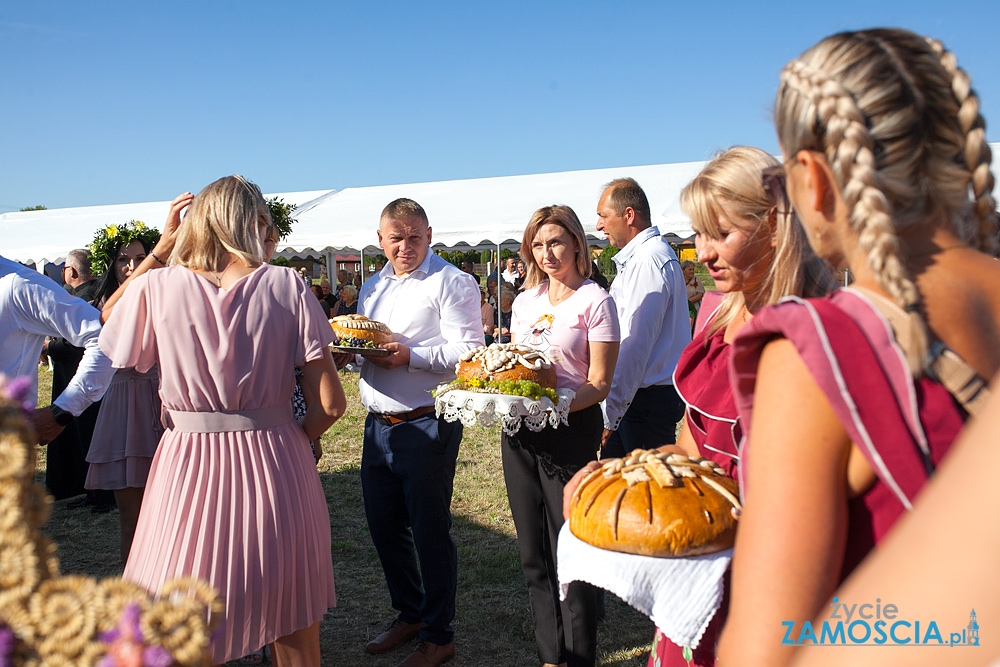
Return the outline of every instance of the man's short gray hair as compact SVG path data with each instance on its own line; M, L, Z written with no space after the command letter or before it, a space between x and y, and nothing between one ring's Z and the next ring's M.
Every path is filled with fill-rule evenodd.
M65 262L66 266L71 266L76 269L82 280L88 281L92 278L90 252L85 249L74 249L68 253Z

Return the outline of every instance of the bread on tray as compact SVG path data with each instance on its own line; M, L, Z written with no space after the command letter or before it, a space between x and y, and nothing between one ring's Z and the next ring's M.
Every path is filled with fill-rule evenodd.
M371 320L363 315L351 314L333 317L329 322L338 340L335 345L344 347L367 348L377 348L381 344L392 342L392 332L385 324Z
M458 379L465 382L472 380L497 382L526 380L537 383L540 387L554 389L556 385L556 375L551 362L544 353L527 345L508 343L495 343L487 347L479 347L462 354L456 368Z
M685 557L721 551L733 545L741 507L736 483L725 475L722 469L711 460L636 448L623 459L612 459L585 477L574 493L571 505L570 530L578 538L594 546L614 551L656 557Z

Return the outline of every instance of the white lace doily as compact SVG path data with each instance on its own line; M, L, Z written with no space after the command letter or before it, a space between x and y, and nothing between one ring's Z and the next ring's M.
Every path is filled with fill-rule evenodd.
M556 429L561 424L567 424L570 404L575 395L574 391L566 389L557 389L558 403L554 403L548 398L535 400L524 397L501 394L482 393L456 389L448 389L443 385L438 391L435 403L436 416L443 416L448 423L458 420L465 426L478 425L489 428L500 422L505 433L513 436L523 424L530 430L537 433L547 424Z

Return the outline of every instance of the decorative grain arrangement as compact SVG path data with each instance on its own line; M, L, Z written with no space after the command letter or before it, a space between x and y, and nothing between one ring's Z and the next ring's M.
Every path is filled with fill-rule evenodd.
M22 380L6 381L0 375L0 665L40 667L191 667L209 665L209 648L216 619L220 618L222 608L215 591L202 581L192 579L169 581L156 597L120 578L99 580L90 577L60 574L56 546L39 531L49 517L51 500L35 482L35 451L29 424L20 401L28 384Z

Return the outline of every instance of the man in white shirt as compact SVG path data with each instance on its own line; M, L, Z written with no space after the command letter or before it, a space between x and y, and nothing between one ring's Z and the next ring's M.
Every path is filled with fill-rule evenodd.
M517 269L517 258L511 256L506 258L506 267L502 274L503 280L513 285L520 276L520 274Z
M103 396L114 373L110 360L99 351L98 341L101 325L99 311L84 301L69 294L50 279L33 270L0 256L0 372L9 378L28 377L33 381L27 399L33 404L37 399L37 363L46 337L62 337L75 346L85 348L83 358L67 387L49 407L33 409L29 414L40 444L47 444L92 403Z
M386 324L393 332L393 342L380 346L391 353L386 357L366 357L361 364L360 397L367 411L361 474L367 522L386 577L392 604L399 614L386 631L365 647L371 653L384 653L420 635L420 644L400 667L423 667L441 664L454 656L453 621L457 583L457 550L450 535L452 486L462 430L460 422L449 423L435 417L431 390L455 377L454 369L462 353L485 343L480 312L480 292L474 279L430 251L431 230L424 210L413 200L401 199L390 202L381 215L378 237L389 263L364 284L359 295L358 313Z
M621 329L621 346L610 393L602 405L605 427L602 443L602 458L619 457L636 448L648 449L676 442L676 424L684 415L684 406L673 385L672 377L682 350L692 340L684 279L674 251L651 223L648 200L638 183L630 178L621 178L608 184L599 201L597 229L605 232L610 242L621 250L613 259L618 271L610 290L617 307Z

